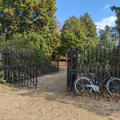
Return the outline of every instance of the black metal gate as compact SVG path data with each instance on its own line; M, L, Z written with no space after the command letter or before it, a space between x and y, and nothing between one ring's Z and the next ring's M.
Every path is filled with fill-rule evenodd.
M105 46L107 47L102 46L98 45L100 46L90 47L86 47L74 49L70 48L68 54L68 58L67 75L67 89L68 91L72 91L74 81L75 81L77 77L84 76L82 75L87 76L89 72L94 73L95 73L96 77L97 80L101 79L104 74L105 70L105 65L108 64L110 65L110 69L111 75L115 77L119 77L120 79L120 48L117 46Z
M77 76L77 71L78 73L77 66L78 55L77 52L78 52L77 49L74 49L70 48L67 55L67 90L68 92L72 91L74 81L76 80Z
M5 80L7 81L5 82L13 83L17 85L17 86L26 87L30 87L37 88L37 52L36 50L27 52L28 51L16 51L8 49L2 49L0 52L0 81Z

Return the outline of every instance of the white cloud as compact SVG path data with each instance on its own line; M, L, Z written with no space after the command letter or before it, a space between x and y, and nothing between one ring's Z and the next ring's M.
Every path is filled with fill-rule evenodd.
M102 29L104 29L106 25L110 26L111 27L115 26L116 17L115 16L111 16L107 18L104 18L100 21L95 23L96 25L97 30Z
M106 5L105 4L104 9L108 9L112 6L110 5Z

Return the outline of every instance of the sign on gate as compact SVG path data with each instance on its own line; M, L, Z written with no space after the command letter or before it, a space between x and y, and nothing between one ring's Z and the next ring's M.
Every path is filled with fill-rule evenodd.
M2 55L0 51L0 62L2 59Z

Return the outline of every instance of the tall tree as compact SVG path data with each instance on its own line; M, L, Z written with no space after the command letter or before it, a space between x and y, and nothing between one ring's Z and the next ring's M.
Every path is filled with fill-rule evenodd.
M85 30L87 38L89 41L91 46L93 46L97 44L98 38L96 30L96 27L94 23L93 22L93 21L88 13L85 13L84 15L80 17L80 22L84 24L85 26L85 28L86 32Z
M0 7L0 13L2 16L1 15L0 20L2 31L3 33L6 29L7 30L7 34L11 36L13 34L16 32L20 32L21 33L25 31L27 31L31 29L38 30L50 30L48 31L53 32L56 27L55 19L54 14L56 10L55 5L55 0L21 0L18 1L14 0L2 0L1 5L2 3L2 7Z
M55 0L18 0L20 1L12 0L1 0L0 13L0 32L1 34L4 33L6 34L6 40L8 46L15 46L15 41L20 44L17 45L23 45L25 44L19 43L24 41L25 43L34 45L34 47L36 47L40 49L43 49L46 53L46 51L51 53L54 50L58 47L59 41L59 35L57 32L57 26L54 15L56 10L55 4ZM7 41L7 38L8 39L10 40ZM19 40L17 39L18 37L19 39Z
M120 7L118 7L114 6L110 8L112 9L110 10L115 11L117 17L116 24L116 28L119 34L119 47L120 45Z
M105 47L109 46L113 47L114 43L115 44L114 40L112 36L113 35L111 30L109 26L105 26L105 30L101 30L99 31L99 35L100 41L99 39L99 44L103 46L101 47Z
M61 46L59 50L61 52L65 54L67 51L69 47L79 47L83 44L82 43L86 38L86 36L85 36L83 31L82 30L81 26L82 26L79 20L80 19L78 19L74 16L71 17L67 20L65 22L61 31ZM83 37L83 41L82 39Z
M71 17L67 20L65 22L61 31L61 51L65 53L66 53L67 49L72 46L73 48L78 47L91 46L95 46L97 43L98 39L96 31L96 28L89 15L87 14L84 15L79 18L81 19L79 19L74 16Z

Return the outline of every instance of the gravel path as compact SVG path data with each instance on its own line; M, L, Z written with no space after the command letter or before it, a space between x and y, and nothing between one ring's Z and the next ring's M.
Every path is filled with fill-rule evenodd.
M21 88L17 88L13 86L7 85L0 85L0 120L120 120L120 105L119 103L107 102L103 100L95 100L91 98L84 97L84 98L79 96L69 95L66 91L66 70L65 68L61 68L61 72L50 75L46 75L42 77L39 78L38 86L37 90L33 89Z

